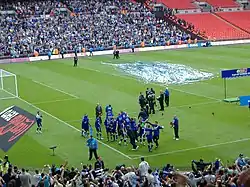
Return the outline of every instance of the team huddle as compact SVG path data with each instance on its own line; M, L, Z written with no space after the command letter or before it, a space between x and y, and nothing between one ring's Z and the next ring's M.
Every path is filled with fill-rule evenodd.
M152 152L154 145L157 149L159 145L159 139L161 130L164 129L164 126L159 125L157 120L153 123L149 122L148 118L150 114L155 114L154 106L156 105L155 98L155 91L152 89L147 89L146 94L146 98L141 92L139 98L139 102L141 109L137 118L130 117L126 112L122 111L116 116L114 116L113 109L111 105L106 106L105 111L105 119L103 124L102 120L103 116L103 111L101 105L97 104L95 111L96 116L95 121L96 138L103 141L103 130L102 126L104 125L106 133L107 141L117 142L121 145L128 145L128 141L132 146L132 150L136 150L139 148L138 143L142 145L148 145L148 151ZM81 125L82 129L81 135L85 137L93 136L93 129L90 123L89 115L84 115ZM169 107L169 92L167 87L165 93L160 92L161 95L157 98L160 104L160 111L164 111L164 103L163 105L164 93L165 97L166 106ZM178 116L174 116L173 121L170 122L171 127L174 129L174 139L179 141L179 121L177 117ZM37 129L37 133L42 133L42 116L38 111L36 115Z
M131 117L125 112L121 111L116 118L113 113L113 109L111 105L107 105L105 109L106 114L104 124L107 136L107 141L114 141L112 142L118 141L119 145L123 144L127 146L128 140L133 147L132 151L139 148L138 143L145 145L147 140L148 146L148 150L151 152L153 149L154 143L156 149L159 145L158 141L160 134L160 130L165 127L159 125L157 121L154 123L149 123L147 115L143 115L143 111L141 111L138 117L138 122L136 122L136 119ZM102 107L98 104L96 108L96 118L95 123L96 135L97 139L101 140L103 139L102 132ZM82 136L87 137L93 134L92 126L90 125L90 121L87 115L84 115L82 122Z

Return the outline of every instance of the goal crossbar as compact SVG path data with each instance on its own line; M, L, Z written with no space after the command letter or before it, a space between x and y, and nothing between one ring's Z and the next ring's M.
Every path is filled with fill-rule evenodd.
M19 97L17 81L17 77L16 74L13 73L5 70L4 69L0 69L0 90L2 90L4 94L0 94L0 98L1 100L5 99L9 99Z

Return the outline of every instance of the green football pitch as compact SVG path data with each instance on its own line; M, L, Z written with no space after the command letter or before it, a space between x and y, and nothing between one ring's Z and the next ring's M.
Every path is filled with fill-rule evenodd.
M139 111L138 100L139 92L145 91L147 87L154 87L157 93L165 87L157 84L145 84L133 77L118 71L111 66L104 65L100 62L125 63L140 61L154 62L158 61L189 65L194 68L214 73L217 77L210 80L184 85L169 85L171 96L171 107L166 110L163 115L159 112L150 118L150 121L158 120L165 128L160 137L160 147L149 154L146 146L140 146L139 150L133 152L130 146L119 146L117 142L107 143L105 139L99 143L99 154L110 168L118 164L137 165L141 156L145 156L151 166L158 167L168 163L174 164L178 168L189 168L191 160L202 158L206 160L214 160L217 156L225 162L232 161L241 153L250 155L249 145L250 141L250 111L246 108L234 103L225 103L221 101L224 97L223 81L220 77L220 70L225 69L244 68L250 66L250 45L245 45L232 46L164 51L146 52L122 55L120 59L114 60L112 55L79 58L79 67L73 68L73 59L55 60L27 63L1 64L0 68L11 72L17 75L20 98L0 100L0 109L15 105L35 114L38 110L42 112L44 129L42 134L36 134L36 124L7 152L13 163L21 167L40 168L45 164L60 164L67 160L71 166L78 166L82 163L92 163L87 160L88 152L86 145L86 139L80 136L81 117L86 113L92 118L94 117L94 110L96 103L100 103L104 107L108 104L112 104L115 114L124 109L131 116L136 117ZM250 94L250 77L228 80L228 96L233 97ZM172 140L173 132L169 124L175 114L180 118L180 141ZM49 147L57 144L56 155L52 156ZM7 153L0 151L0 158ZM91 124L95 123L91 119Z

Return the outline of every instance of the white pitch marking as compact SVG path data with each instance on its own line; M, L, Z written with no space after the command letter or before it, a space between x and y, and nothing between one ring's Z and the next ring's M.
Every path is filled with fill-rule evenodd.
M43 113L46 114L51 117L59 121L65 125L79 132L81 132L81 130L75 127L60 119L45 111L34 105L23 99L19 97L18 99L31 106L37 109ZM133 159L132 158L116 149L108 145L103 142L98 140L99 143L118 153L123 156L129 159Z
M22 101L30 106L32 106L32 107L37 109L43 113L46 114L51 117L57 120L58 121L59 121L70 128L71 128L79 132L81 132L81 130L77 128L62 120L45 111L31 103L25 100L20 97L14 97L20 100L21 101ZM131 160L132 158L129 156L110 146L101 141L97 140L99 143L107 147L123 156ZM14 96L16 96L9 92L8 93Z
M68 95L74 98L80 98L78 96L71 94L59 89L55 88L52 86L50 86L44 83L38 82L40 81L32 80L34 82L41 85L49 88L57 91L62 93L66 95Z
M78 98L70 98L66 99L61 99L57 100L45 101L32 103L33 105L40 104L53 103L67 101L69 101L77 99Z
M185 152L195 150L206 148L219 146L224 145L226 145L236 143L248 141L250 140L250 138L243 138L245 139L241 139L233 141L232 141L221 143L207 145L191 148L176 150L168 152L161 153L150 155L144 156L142 156L146 158L147 156L147 158L150 157L155 157L164 155L168 155L172 154ZM133 159L137 159L141 157L134 157L136 158L131 158Z

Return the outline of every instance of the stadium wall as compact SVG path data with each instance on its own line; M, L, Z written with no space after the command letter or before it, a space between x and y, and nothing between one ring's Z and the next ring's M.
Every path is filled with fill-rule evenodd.
M188 48L195 48L202 47L206 46L206 42L199 42L195 44L185 44L177 45L165 46L149 47L139 48L135 48L135 52L155 51L160 50L170 50ZM16 58L0 60L0 64L5 63L10 63L29 62L40 61L44 60L48 60L48 56L37 56L39 57L20 58ZM245 44L250 44L250 39L248 40L241 40L225 41L221 41L211 42L211 46L222 46L226 45ZM95 51L94 54L95 56L104 55L111 55L113 54L113 50L108 50L104 51ZM127 53L131 53L131 49L123 49L119 50L121 54ZM86 53L78 53L78 57L80 57L89 56L89 52L84 52ZM73 53L69 54L65 54L64 57L65 58L73 58L75 54ZM61 59L61 55L53 55L52 54L51 59Z

